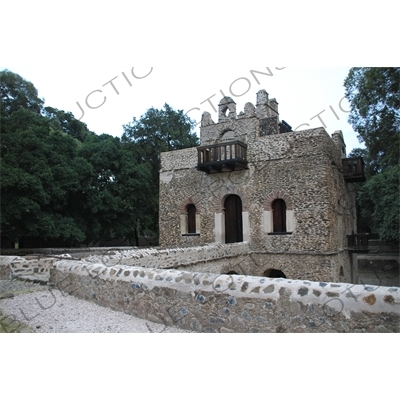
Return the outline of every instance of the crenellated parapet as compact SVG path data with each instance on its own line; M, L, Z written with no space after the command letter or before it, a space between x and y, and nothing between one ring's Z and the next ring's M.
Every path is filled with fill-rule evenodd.
M279 120L278 102L274 99L270 99L266 90L260 90L257 94L257 99L256 106L249 102L245 104L244 110L238 114L236 104L233 99L227 96L223 98L219 104L218 117L218 123L214 122L210 113L205 112L202 117L200 133L201 143L202 146L210 145L230 140L240 140L246 143L251 134L257 132L250 140L259 137L289 132L291 131L291 127L286 123Z

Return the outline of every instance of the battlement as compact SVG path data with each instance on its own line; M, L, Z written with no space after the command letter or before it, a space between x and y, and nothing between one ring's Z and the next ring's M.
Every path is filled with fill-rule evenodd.
M282 140L286 142L295 140L296 136L290 125L285 121L279 119L279 104L275 98L269 100L269 95L266 90L262 89L257 93L256 106L249 102L245 104L243 112L237 113L237 106L235 102L231 97L225 96L220 102L218 106L219 110L218 122L214 122L210 113L204 112L201 120L200 137L201 147L208 147L237 141L242 142L245 146L257 142L256 147L260 146L260 139L275 135L292 134L292 139L288 137ZM346 146L342 131L335 131L330 137L335 145L340 151L341 159L346 158ZM328 135L322 127L301 132L314 132L320 134L322 131Z
M257 136L265 136L277 134L291 132L291 126L284 121L279 121L279 109L277 99L269 99L269 94L263 89L258 92L256 106L249 102L245 104L244 110L238 114L236 104L232 98L226 96L219 102L218 123L213 121L210 113L205 112L202 117L200 133L201 145L205 146L233 140L240 140L246 143L248 134L255 131Z

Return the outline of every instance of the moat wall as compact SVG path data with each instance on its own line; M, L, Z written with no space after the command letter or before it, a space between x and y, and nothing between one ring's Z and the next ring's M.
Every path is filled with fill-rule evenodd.
M173 325L198 332L383 332L399 332L400 320L400 288L393 288L319 282L300 281L244 276L234 276L182 271L149 269L137 267L107 267L103 265L89 264L70 261L58 261L51 273L51 283L55 288L78 297L119 311L155 322Z
M290 275L296 268L286 266L286 255L247 253L249 249L244 242L230 245L212 245L189 248L133 250L117 251L107 250L104 254L90 256L85 260L50 258L25 259L21 257L0 257L0 278L5 279L41 274L49 277L50 290L55 289L109 308L152 321L200 332L400 332L400 288L332 283L326 280L293 279ZM282 262L282 269L289 279L274 279L250 274L261 273L264 267L264 257L274 257L273 263L278 268ZM332 269L332 265L327 262L319 267L320 271ZM308 262L307 255L302 255L304 262ZM233 271L240 275L226 275Z

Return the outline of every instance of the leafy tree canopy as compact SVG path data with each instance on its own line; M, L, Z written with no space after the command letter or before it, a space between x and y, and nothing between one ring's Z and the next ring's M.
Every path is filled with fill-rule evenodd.
M2 126L1 151L2 155L1 170L1 203L2 207L1 220L1 232L13 241L22 236L40 236L44 238L62 238L66 240L81 241L85 237L84 233L65 210L72 195L79 189L80 177L76 168L77 158L76 145L73 138L60 131L51 131L49 121L40 114L36 114L27 109L22 108L12 114Z
M43 110L44 117L45 116L51 120L51 124L54 129L61 130L66 133L80 142L85 141L88 136L93 135L88 129L86 125L75 118L71 112L67 112L50 107L45 107Z
M147 165L150 169L151 173L151 193L148 199L149 212L152 216L152 220L151 229L158 232L159 189L160 153L199 146L199 140L194 130L196 122L192 120L181 110L176 111L166 103L162 110L151 108L138 119L134 118L132 123L123 126L124 130L122 138L122 142L130 147L138 163Z
M375 232L379 234L380 240L390 243L398 243L399 239L400 223L399 224L400 212L400 187L399 183L400 171L400 166L398 166L388 168L383 172L372 177L364 184L359 194L358 200L361 208L363 217L370 219L371 228Z
M75 119L72 113L50 107L44 107L44 100L39 99L36 88L17 74L6 70L0 72L2 101L1 108L1 236L13 242L22 237L39 237L43 239L60 239L73 245L80 243L96 243L101 240L127 239L138 244L139 235L150 229L156 234L158 219L158 177L160 152L188 147L197 146L197 137L191 131L195 124L180 111L176 112L167 105L161 110L151 109L141 118L126 126L123 140L106 134L97 135L87 129L86 125Z
M374 173L384 170L386 167L398 165L399 161L400 137L400 68L387 68L352 68L349 73L344 83L347 98L352 106L349 120L358 136L360 141L365 143L370 161L373 162Z
M120 139L109 135L104 134L99 136L95 135L88 138L79 149L79 153L91 166L90 172L85 178L85 184L76 199L81 208L77 215L85 216L83 221L87 235L86 243L95 242L101 239L110 240L117 238L126 238L137 243L139 234L143 232L149 223L148 201L147 200L150 195L150 171L147 165L137 163L131 151L121 143Z
M0 71L0 84L1 106L1 111L4 116L9 116L13 113L21 109L27 109L40 115L44 103L43 99L38 98L38 92L32 83L25 80L19 75L7 70Z
M399 176L400 124L400 68L352 68L344 83L346 90L346 96L352 106L349 121L359 136L359 141L365 143L366 149L354 149L350 156L355 157L362 156L365 162L367 182L359 188L357 199L362 218L369 224L369 228L379 234L381 240L393 243L399 243L399 219L400 207Z

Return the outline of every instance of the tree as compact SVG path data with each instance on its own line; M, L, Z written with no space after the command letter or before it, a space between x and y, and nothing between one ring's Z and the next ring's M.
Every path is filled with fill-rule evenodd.
M122 141L133 153L138 163L147 165L151 172L151 192L148 199L148 211L151 216L151 222L149 228L158 233L159 176L160 166L160 153L199 146L199 140L194 131L195 125L195 121L192 120L181 110L176 111L166 103L163 109L159 110L151 107L147 112L138 119L134 118L132 123L123 126L124 130Z
M346 91L346 96L352 106L349 121L358 135L359 141L365 143L366 149L354 149L350 156L362 156L365 162L367 182L359 188L357 202L361 210L361 216L365 221L369 221L370 228L379 234L381 240L393 243L399 243L399 218L400 206L399 183L400 117L400 68L352 68L344 84Z
M78 156L78 140L66 128L59 120L63 112L55 109L43 109L44 100L38 98L38 93L34 85L15 73L6 70L0 72L1 86L1 170L1 234L12 242L26 236L37 237L44 239L61 239L72 244L80 242L85 239L85 234L73 211L74 197L81 188L82 182L90 166L84 159ZM70 126L77 126L71 113L67 115ZM86 127L81 124L82 132Z
M61 130L80 142L84 141L90 136L94 134L89 131L86 125L75 118L71 112L67 112L50 107L45 107L43 110L43 114L50 119L54 128Z
M96 242L102 239L107 240L119 239L123 238L138 243L139 236L143 231L149 220L148 204L147 199L149 195L151 178L149 169L147 165L137 163L131 151L122 145L119 138L105 134L101 135L90 135L79 149L79 155L85 159L90 166L90 172L86 177L86 182L82 189L77 195L75 199L80 208L77 212L77 218L81 218L87 236L86 243Z
M75 119L72 113L50 107L43 107L44 100L38 98L36 87L11 71L1 71L1 180L1 235L12 242L26 236L67 241L70 245L95 242L103 240L126 239L138 243L139 235L149 229L156 232L158 220L158 176L160 165L160 152L196 146L198 141L192 130L194 123L180 111L176 112L166 104L163 110L150 109L140 120L134 119L132 124L126 125L123 140L106 134L97 135L87 129L86 125Z
M364 184L359 193L359 203L364 217L370 218L371 228L379 234L380 240L390 243L398 243L399 239L400 224L399 220L400 216L400 184L399 180L400 174L400 165L387 169L383 172L372 177Z
M32 83L25 80L19 75L7 70L0 71L0 84L1 106L1 112L3 117L10 116L15 112L21 109L27 109L37 114L40 114L44 103L43 99L38 98L38 92Z
M80 162L77 158L77 147L74 139L61 131L51 130L50 121L43 116L27 109L22 108L12 113L10 117L4 119L2 125L1 151L2 155L1 170L1 204L2 208L1 219L1 233L12 241L17 241L22 236L39 236L44 239L51 238L60 238L73 242L84 240L85 235L73 218L65 211L71 199L80 186L80 176L75 166Z
M360 142L364 142L370 158L375 164L374 169L377 173L388 167L398 165L399 161L400 139L400 68L352 68L349 73L344 83L347 98L352 106L349 120L358 136Z

